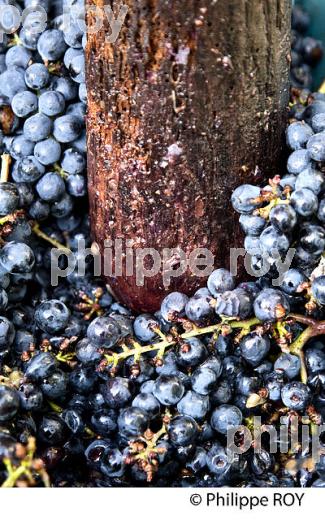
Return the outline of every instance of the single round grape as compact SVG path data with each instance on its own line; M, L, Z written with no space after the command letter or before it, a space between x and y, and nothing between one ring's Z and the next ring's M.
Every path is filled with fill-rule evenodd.
M325 104L324 100L315 100L304 109L303 114L303 118L305 122L309 125L311 125L314 116L321 113L325 113ZM304 67L308 67L308 66L304 64Z
M177 354L177 361L180 366L185 367L189 367L193 368L203 361L207 356L207 351L205 346L199 338L194 337L185 340L183 344L179 348Z
M116 377L109 380L101 386L101 391L105 401L110 408L116 409L125 407L132 399L132 387L128 378Z
M115 410L111 410L104 408L106 409L100 409L91 416L91 426L92 430L98 434L106 437L108 436L117 430L117 415Z
M23 131L26 138L27 139L34 142L38 142L43 140L48 137L51 132L53 125L51 119L44 115L45 114L38 113L26 119L24 124Z
M63 411L62 417L70 431L75 435L80 434L84 429L84 422L81 417L80 412L79 414L76 410L70 409Z
M215 405L226 404L230 402L233 396L233 387L232 383L225 379L223 379L218 382L218 385L216 389L212 392L210 396L211 404L215 406Z
M264 321L275 321L284 317L290 310L290 306L288 301L284 294L281 291L269 288L262 290L255 300L254 303L254 309L255 315L259 320Z
M67 374L61 370L57 369L51 373L47 377L43 379L41 386L42 393L49 399L56 400L66 395L68 386L69 380L68 374Z
M292 193L291 198L291 203L298 214L303 217L307 217L311 216L317 212L318 206L318 199L314 192L308 188L301 188L303 189L296 190Z
M137 407L142 409L149 415L151 419L158 416L160 412L160 404L158 400L150 393L139 392L136 396L132 402L132 406Z
M83 53L80 53L72 58L69 66L68 69L71 76L74 81L80 84L85 82L85 57Z
M16 135L11 142L9 149L10 154L14 159L19 160L27 156L29 156L33 154L35 144L31 141L27 140L24 135Z
M45 301L38 306L35 313L35 320L39 328L45 332L50 334L54 334L58 332L63 330L66 326L69 320L70 316L70 312L66 305L60 300L53 299Z
M168 432L169 438L171 442L174 446L186 446L192 443L197 438L199 430L196 422L193 418L189 416L179 415L171 420L168 426Z
M310 163L311 159L309 151L305 149L299 149L292 152L289 157L287 163L287 169L290 174L296 175L300 173L308 167Z
M23 91L17 93L13 98L11 104L13 111L17 117L24 118L37 111L38 107L38 100L37 96L33 93L29 91Z
M294 260L297 267L303 270L309 270L309 269L314 267L318 264L320 259L320 255L316 255L312 253L306 251L299 245L297 246L295 250Z
M200 395L194 391L190 390L183 397L177 404L177 409L180 414L189 416L196 420L200 421L204 419L209 410L210 406L209 396Z
M318 255L322 254L325 248L325 231L323 227L317 225L309 224L305 224L302 228L300 233L299 242L301 246L306 252Z
M29 210L29 214L31 218L37 221L41 221L46 219L49 216L50 212L50 208L49 204L42 200L38 199L39 200L36 200L30 205Z
M160 375L155 381L153 388L153 394L158 400L162 404L168 406L172 406L177 404L183 396L185 391L184 386L179 378L175 375Z
M265 254L273 256L275 252L276 253L281 255L287 252L290 246L290 241L286 234L277 230L272 224L266 228L262 233L260 237L260 242L262 250ZM283 210L279 210L277 223L281 222L284 226L289 221L282 214L280 217L279 213ZM283 220L281 221L281 216Z
M302 47L302 53L304 61L309 64L313 66L317 64L321 59L323 55L323 46L322 42L311 37L307 36L308 37L304 37Z
M30 383L23 383L19 388L19 393L20 405L23 410L29 412L36 411L40 411L42 407L43 403L43 395L41 390L34 385Z
M25 157L18 161L15 165L15 167L12 171L12 176L16 183L25 182L35 182L44 174L45 170L44 166L32 155Z
M66 51L64 57L63 61L66 68L69 69L71 62L74 57L78 56L83 53L81 49L77 49L69 47Z
M73 391L79 394L84 395L88 395L92 390L97 380L97 374L92 367L79 367L70 373L69 378L69 385Z
M245 234L250 236L259 237L264 228L265 228L267 223L265 219L259 216L253 215L247 215L244 214L240 215L239 221L243 230Z
M51 215L52 215L57 218L62 218L67 216L71 214L73 210L74 206L72 198L69 194L65 193L60 197L60 198L52 203L51 208Z
M229 428L237 428L241 425L243 416L242 417L242 413L238 407L231 405L222 405L216 408L212 413L211 418L211 426L217 431L222 434L227 434Z
M14 45L7 50L5 57L5 61L7 68L15 66L25 69L28 65L32 57L32 53L28 50L22 46L18 45Z
M300 372L301 364L299 357L289 353L282 353L277 359L274 364L274 369L279 371L283 371L289 379L293 379L298 376Z
M206 456L207 465L210 471L218 477L220 478L224 476L230 470L230 465L229 458L224 447L217 442L213 443Z
M289 125L286 132L287 143L289 147L293 150L297 150L305 147L305 146L309 139L313 136L313 132L309 125L305 123L301 122L296 122Z
M35 258L33 250L25 243L12 241L5 244L0 251L0 265L6 272L11 273L26 273L30 272L33 268L35 263Z
M81 132L82 128L80 121L76 116L72 115L63 115L63 116L56 118L54 122L53 134L57 141L61 143L70 143L76 139L77 139Z
M48 166L57 162L58 162L61 156L61 147L59 143L52 137L48 137L46 140L40 141L35 144L34 153L36 158L39 162L45 166Z
M282 281L281 288L284 292L290 295L294 295L298 292L298 288L307 280L306 276L300 270L295 268L291 268L286 272Z
M79 174L74 174L76 175L69 175L69 176L66 183L66 187L69 194L74 197L83 197L86 195L87 191L86 178Z
M234 289L235 285L235 281L233 275L225 269L221 268L212 272L208 279L207 285L210 292L215 298L221 293Z
M38 437L40 441L46 445L51 446L61 445L64 441L66 437L66 426L63 420L59 416L55 414L49 415L44 415L41 420L38 429Z
M78 91L78 86L71 78L62 76L58 76L53 78L50 85L50 89L61 93L64 97L66 101L71 101L77 97Z
M179 317L183 317L185 314L185 309L189 299L187 296L182 293L178 292L172 292L163 299L161 306L161 314L164 320L168 322L169 321L173 321Z
M67 47L64 39L62 31L55 29L50 29L44 31L39 37L37 45L37 49L39 53L44 61L56 61L60 59L63 55Z
M24 27L20 30L19 35L19 39L24 47L34 52L37 48L37 43L39 36L39 34L35 34L35 32L29 28L28 27L28 22L27 24L28 17L29 16L27 16L24 22Z
M192 321L199 321L208 317L211 315L212 309L209 302L212 297L202 296L195 296L190 298L186 305L185 312L186 316Z
M81 28L80 28L78 23L72 21L67 27L63 29L63 33L64 39L67 45L70 47L78 49L82 48L82 40L84 33Z
M251 365L255 367L258 366L268 353L270 349L270 343L269 339L266 335L262 336L253 333L247 335L242 339L240 343L240 347L241 353L244 359Z
M104 459L105 453L109 451L113 447L110 441L100 439L96 439L89 444L85 451L85 457L88 464L95 468L99 469L102 460Z
M316 134L321 132L325 131L325 113L318 113L320 114L316 114L312 119L312 127L314 131Z
M260 196L260 189L259 187L247 184L244 184L235 189L231 197L231 200L233 207L238 213L247 214L251 213L252 211L263 204L258 200Z
M280 204L271 209L270 216L270 221L273 227L277 229L281 233L285 233L283 234L289 233L293 230L297 223L297 215L295 211L291 205Z
M119 327L113 319L109 317L98 317L90 323L87 329L87 336L92 343L97 346L100 346L104 348L110 348L115 345L120 337L121 332Z
M112 447L104 452L103 458L100 465L100 470L102 474L108 477L121 477L124 472L125 463L124 458L122 454L119 449Z
M89 341L88 338L83 338L77 343L76 350L76 356L82 365L91 365L99 362L101 358L101 355L98 348Z
M133 407L124 408L120 413L118 420L118 427L121 433L126 436L139 436L143 434L147 428L149 420L149 415L142 409L131 406Z
M39 98L39 111L47 116L51 117L56 116L63 113L65 109L65 99L62 93L57 91L48 90L42 93Z
M54 172L48 172L37 182L36 186L36 190L41 199L47 202L51 202L58 201L62 197L65 192L65 184L61 176Z
M81 126L84 127L86 114L86 108L83 102L78 102L76 103L71 103L67 108L66 114L69 115L76 117L80 123Z
M303 411L309 403L310 397L310 391L308 387L304 384L300 382L290 382L283 387L281 393L281 397L283 404L292 410L297 411Z
M46 66L40 63L34 63L28 67L25 73L25 79L26 85L30 88L34 90L39 90L47 86L48 82L49 82L50 76L49 72Z
M194 372L191 378L191 382L193 390L198 394L206 396L213 390L216 388L217 384L218 377L216 373L211 369L207 367L198 367Z
M240 396L249 397L252 393L256 393L261 387L261 378L256 375L249 375L240 373L236 381L236 391Z
M308 141L307 144L307 150L309 151L311 158L315 161L324 161L325 159L325 132L321 132L321 133L313 135Z
M154 329L159 327L159 323L154 317L149 314L140 314L135 320L133 324L135 334L141 341L145 342L149 342L153 340L157 335Z

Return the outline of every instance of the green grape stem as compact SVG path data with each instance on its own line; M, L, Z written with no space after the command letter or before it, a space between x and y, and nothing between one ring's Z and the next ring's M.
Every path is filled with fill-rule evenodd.
M131 349L126 344L122 345L122 351L118 353L112 352L104 355L106 362L116 368L119 363L132 356L134 357L134 361L137 363L142 355L149 352L157 352L157 359L162 359L168 349L185 340L195 337L211 334L218 335L224 330L229 334L236 330L240 329L239 338L249 334L255 326L264 325L261 321L256 318L245 320L225 319L217 324L201 328L191 323L192 329L176 336L163 334L160 330L157 332L162 341L148 345L142 345L132 339ZM295 314L290 314L288 317L278 321L274 325L283 328L283 324L289 319L306 326L308 326L291 345L290 350L291 353L299 356L301 363L301 379L305 384L307 380L307 373L303 349L306 343L312 338L320 335L325 334L325 321L319 321L307 316Z
M252 319L238 321L236 320L226 321L206 327L200 328L192 324L192 330L183 333L176 337L165 336L165 339L153 344L143 346L136 342L133 342L132 348L123 348L122 352L118 353L111 353L104 356L107 362L115 367L122 361L132 356L138 361L141 355L150 352L157 352L157 358L161 359L164 357L166 350L184 340L204 335L220 333L224 327L229 328L229 332L238 329L242 329L248 334L253 327L262 324L257 318L250 318ZM164 337L160 331L160 337Z
M0 182L8 182L9 172L10 165L11 161L11 156L8 154L5 154L1 155L1 165Z
M278 197L268 202L270 203L266 206L256 210L254 214L258 215L268 221L271 210L276 206L282 204L289 204L291 200L287 199L284 200Z
M3 488L11 488L15 487L16 483L19 479L20 477L24 476L28 477L29 480L32 481L32 478L28 469L22 465L15 469L12 467L11 463L8 459L4 459L4 465L5 465L8 476L1 486Z
M3 463L6 469L7 477L5 481L1 484L0 488L14 488L22 477L27 480L28 484L32 486L35 484L34 474L37 474L42 480L45 487L50 487L50 483L49 478L42 460L34 458L36 450L35 438L29 437L25 456L21 459L17 465L13 465L12 461L8 458L3 458Z
M294 314L290 314L289 317L293 319L298 323L303 325L307 325L307 327L301 334L292 344L290 348L291 353L299 355L307 342L311 339L318 336L325 334L325 321L318 321L310 317Z
M50 243L53 247L63 251L67 253L68 254L72 254L71 250L67 247L61 244L56 240L49 236L41 230L38 223L35 223L32 228L32 231L40 238Z
M325 321L318 321L310 317L301 315L294 314L290 314L289 317L295 320L296 322L307 326L307 327L300 335L291 345L290 350L291 353L299 356L301 363L301 381L306 384L307 381L307 371L305 361L305 357L303 348L309 340L315 337L325 334Z
M167 427L172 417L168 409L167 409L162 419L162 425L159 431L154 433L149 429L144 432L143 436L138 437L136 440L129 443L130 451L124 460L128 464L132 464L136 463L146 474L147 478L147 482L151 482L154 474L158 469L159 463L158 459L159 455L165 452L166 448L158 445L159 440L168 432Z

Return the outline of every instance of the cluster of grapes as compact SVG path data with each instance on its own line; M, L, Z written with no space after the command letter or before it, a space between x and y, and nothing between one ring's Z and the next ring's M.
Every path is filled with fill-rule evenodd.
M289 251L291 252L290 261L292 267L286 271L281 281L281 289L290 297L294 307L300 303L294 300L305 290L310 297L306 308L311 308L314 303L325 305L325 274L323 260L325 245L325 198L324 193L325 181L323 164L325 160L325 94L317 93L310 97L310 103L305 107L298 120L294 120L287 128L287 144L292 152L289 156L287 164L287 174L282 177L274 177L267 186L261 188L251 185L242 185L235 190L232 196L233 207L240 215L240 223L245 234L245 248L251 257L252 270L267 270L266 278L271 279L279 275L277 268L279 259L282 267Z
M76 23L66 27L45 0L35 1L48 10L49 27L36 37L25 28L0 47L0 83L3 157L0 190L0 481L2 487L34 485L44 486L121 486L140 485L171 486L325 486L325 455L315 465L302 445L293 446L287 454L270 452L269 439L264 437L259 452L252 447L231 457L227 449L227 428L239 428L234 441L239 449L243 444L242 426L252 429L254 416L262 417L262 424L272 424L279 432L280 420L290 428L294 417L300 426L310 424L310 439L325 413L325 355L322 342L315 337L325 333L321 304L325 304L322 258L325 248L323 182L325 96L304 91L291 110L293 121L287 132L288 145L293 151L288 160L288 174L264 187L242 185L234 192L232 200L246 235L245 246L256 266L267 261L268 272L257 279L236 285L233 275L223 268L212 272L207 284L190 298L178 292L167 295L156 315L143 314L136 317L126 308L114 301L104 284L93 276L91 259L86 263L86 276L73 272L56 287L50 286L50 248L63 244L78 256L78 241L91 245L86 202L84 116L86 101L84 78L84 36ZM286 272L281 288L273 286L279 257L282 261L292 244L295 249L294 265Z
M291 63L291 82L292 86L301 89L307 88L308 89L312 87L313 81L312 68L319 63L323 55L323 43L310 36L306 36L310 23L310 15L299 6L294 6L292 13L292 40Z

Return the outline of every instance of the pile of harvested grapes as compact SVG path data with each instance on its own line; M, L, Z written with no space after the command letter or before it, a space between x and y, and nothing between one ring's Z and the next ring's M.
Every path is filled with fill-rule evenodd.
M232 194L232 206L238 213L252 267L260 276L237 285L231 273L221 267L210 275L207 285L190 297L176 291L169 294L155 314L136 315L114 300L104 282L93 276L92 260L87 261L85 277L73 272L55 286L51 285L51 249L63 247L77 255L79 242L91 245L87 199L85 117L87 101L84 66L85 36L76 22L67 29L59 15L61 4L43 0L39 2L48 12L48 27L37 36L24 27L12 36L4 36L0 49L0 141L2 157L0 193L0 481L2 487L45 486L106 487L129 486L272 486L325 487L325 440L320 437L318 454L311 453L312 440L325 416L325 324L323 312L325 296L325 93L312 91L312 68L322 57L322 44L307 35L309 16L298 8L293 11L293 28L291 74L292 94L286 138L289 152L286 176L275 175L266 186L241 185ZM258 450L253 430L256 416L280 436L280 426L297 431L297 443L272 449L270 436L263 432ZM289 263L279 282L279 267L289 258ZM25 8L32 3L26 0L18 5Z

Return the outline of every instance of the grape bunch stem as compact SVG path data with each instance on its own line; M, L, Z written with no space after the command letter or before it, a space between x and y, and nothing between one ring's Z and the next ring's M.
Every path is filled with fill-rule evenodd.
M167 350L185 340L204 335L213 334L215 338L219 333L224 333L227 335L240 328L239 339L251 332L254 327L264 325L261 321L256 318L252 318L248 320L237 320L224 318L221 322L213 325L201 328L190 322L186 322L186 327L191 326L191 330L186 330L183 334L166 335L160 330L155 330L162 340L149 345L143 345L132 339L130 347L123 342L121 352L112 352L104 355L107 364L112 365L112 368L116 368L119 363L132 356L134 357L134 362L137 363L142 355L151 352L157 352L156 360L162 360ZM307 380L307 372L306 368L303 348L310 339L320 335L325 334L325 321L318 321L310 317L297 314L290 314L287 318L277 321L274 325L283 328L283 324L289 319L306 326L308 326L291 345L289 350L293 354L298 355L301 361L301 379L305 384Z
M8 154L5 154L1 155L1 166L0 181L1 183L6 182L8 182L9 175L9 171L11 160L11 156Z
M122 352L116 353L105 354L105 358L107 362L115 367L122 361L134 355L135 362L138 362L141 356L142 355L149 352L157 352L157 359L162 359L164 356L167 349L185 340L204 335L220 333L222 332L223 328L227 327L229 333L236 329L244 329L248 333L251 329L253 327L262 323L256 318L251 318L253 319L243 321L231 320L233 321L224 320L220 323L201 328L191 323L192 329L176 336L166 335L160 331L156 331L163 340L149 345L142 345L135 341L132 341L132 345L130 349L126 344L122 345Z
M3 461L7 473L7 477L0 487L5 488L10 488L15 487L22 479L22 484L26 479L29 485L35 485L34 474L37 474L42 480L45 487L50 487L50 481L42 460L34 458L36 448L35 439L30 436L25 454L23 448L23 455L18 465L13 464L9 458L4 458Z

